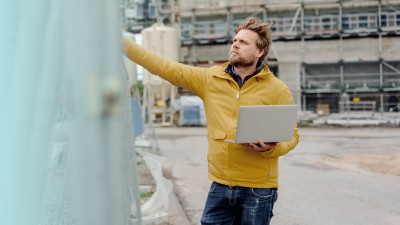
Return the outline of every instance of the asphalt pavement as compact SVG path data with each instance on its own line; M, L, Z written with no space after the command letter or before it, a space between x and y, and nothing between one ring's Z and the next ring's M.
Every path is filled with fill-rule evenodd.
M373 128L300 128L300 143L292 152L280 158L279 197L274 208L274 215L271 225L329 225L333 224L350 225L395 225L400 224L400 176L374 171L360 164L353 163L346 160L349 155L362 157L368 154L384 154L396 156L400 155L400 128ZM200 224L200 219L211 182L207 177L207 133L205 127L190 127L174 128L156 128L155 131L161 155L167 159L164 165L164 171L173 182L178 204L182 207L181 214L174 217L186 217L170 222L175 225Z

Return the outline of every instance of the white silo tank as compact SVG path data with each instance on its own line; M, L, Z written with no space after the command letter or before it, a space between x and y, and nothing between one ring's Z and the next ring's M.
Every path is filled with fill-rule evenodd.
M165 57L176 62L179 60L178 50L179 52L179 38L177 30L166 26L162 24L157 24L157 23L145 29L141 32L143 43L143 47L164 56ZM143 77L143 84L147 85L151 84L153 86L164 85L167 92L172 85L168 82L152 74L146 70ZM159 86L154 88L160 90Z
M152 121L161 114L161 124L172 124L173 116L171 107L166 106L169 101L170 106L174 105L177 89L175 86L157 76L152 74L145 69L143 76L144 92L144 101L148 108L150 117L149 120ZM141 32L142 38L142 46L149 50L157 53L173 61L177 62L180 59L178 54L180 43L178 31L175 29L157 23L146 29Z

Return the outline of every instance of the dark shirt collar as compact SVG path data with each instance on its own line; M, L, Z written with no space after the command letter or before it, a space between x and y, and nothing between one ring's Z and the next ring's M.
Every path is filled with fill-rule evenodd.
M243 81L239 75L235 73L233 65L229 64L226 67L224 71L232 76L232 78L236 81L240 88L241 87L242 87L246 81L258 73L262 70L263 66L262 62L258 61L257 65L256 66L256 70L253 74L249 75L246 76L244 80Z

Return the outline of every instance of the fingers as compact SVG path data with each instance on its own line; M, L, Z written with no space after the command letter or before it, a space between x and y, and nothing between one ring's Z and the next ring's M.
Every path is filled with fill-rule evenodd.
M278 144L277 142L269 143L264 143L260 138L258 142L259 143L250 143L245 145L250 148L251 148L256 151L261 152L269 151L270 150Z
M257 144L254 144L258 147L261 148L262 151L268 151L270 150L278 144L276 142L270 143L265 143L260 139L259 139Z

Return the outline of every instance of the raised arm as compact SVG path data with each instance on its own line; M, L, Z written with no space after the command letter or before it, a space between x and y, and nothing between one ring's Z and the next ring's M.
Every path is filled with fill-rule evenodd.
M203 68L186 65L170 60L160 55L150 51L140 46L133 41L126 38L124 38L124 47L125 53L129 59L143 67L153 74L157 75L173 84L174 85L185 88L193 92L197 95L201 97L204 93L204 88L209 77L208 68Z

